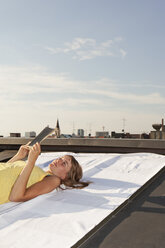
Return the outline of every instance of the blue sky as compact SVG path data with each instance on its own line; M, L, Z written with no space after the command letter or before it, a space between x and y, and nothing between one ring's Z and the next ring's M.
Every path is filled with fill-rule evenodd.
M165 4L164 0L82 0L27 0L8 0L0 1L0 107L1 128L0 133L8 136L10 132L21 132L23 136L25 132L33 130L39 132L45 125L55 126L57 117L60 121L61 131L65 133L72 133L73 129L83 128L86 133L104 130L120 132L123 127L123 118L125 118L125 131L134 133L141 132L150 132L153 123L159 123L164 116L165 98L165 51L164 46L165 42L164 19Z

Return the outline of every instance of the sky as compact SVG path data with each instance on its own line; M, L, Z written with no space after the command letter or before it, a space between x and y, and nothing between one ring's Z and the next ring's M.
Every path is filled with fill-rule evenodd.
M165 0L54 0L0 0L0 131L0 135L9 136L10 132L21 132L22 136L29 131L34 131L38 133L46 126L55 127L58 117L60 124L61 132L65 134L76 132L80 128L84 129L86 134L90 133L94 135L96 131L121 132L124 127L125 132L136 133L151 132L153 123L161 123L161 119L165 117L165 27Z

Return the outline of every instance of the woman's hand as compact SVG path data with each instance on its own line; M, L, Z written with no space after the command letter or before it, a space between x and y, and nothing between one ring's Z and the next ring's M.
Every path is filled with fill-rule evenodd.
M24 159L28 154L29 152L29 146L27 145L31 142L27 143L26 145L22 145L19 149L15 156L11 158L8 162L9 163L10 163L20 160Z
M36 196L40 194L40 189L39 191L37 187L37 193L35 189L29 196L29 194L26 188L27 186L28 181L36 161L41 151L41 149L39 143L37 143L31 147L30 146L28 147L29 151L27 164L26 165L21 172L14 184L11 191L9 198L10 201L23 201L34 198Z
M16 155L14 155L18 158L16 159L19 160L23 159L28 155L29 151L29 146L27 145L31 142L29 142L25 145L22 145L19 149Z
M39 143L37 143L31 147L29 147L28 162L26 163L34 165L37 159L41 152L41 148Z

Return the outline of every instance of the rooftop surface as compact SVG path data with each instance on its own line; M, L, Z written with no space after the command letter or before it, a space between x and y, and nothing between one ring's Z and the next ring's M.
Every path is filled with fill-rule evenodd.
M132 199L127 202L107 218L97 227L88 234L79 242L72 247L75 248L89 248L93 247L98 248L151 248L165 248L165 237L164 233L165 227L165 195L164 191L165 187L165 168L164 168L136 193ZM156 153L164 154L165 141L161 140L125 140L127 139L120 140L104 139L100 140L96 139L53 139L48 139L43 142L42 147L46 150L50 151L54 150L59 151L58 149L72 151L76 151L80 150L82 153L83 147L90 152L96 152L100 148L99 152L111 152L118 151L118 153L123 152L146 152L148 151ZM21 145L27 143L27 139L17 139L0 139L0 148L2 152L0 154L0 161L4 160L12 156L17 151L15 149ZM4 148L10 149L5 152Z
M165 195L164 191L165 187L165 166L150 182L143 186L131 201L130 200L124 205L126 206L119 207L118 212L114 213L104 220L102 224L85 237L78 243L71 248L89 248L93 247L98 248L165 248L165 237L164 233L165 227Z

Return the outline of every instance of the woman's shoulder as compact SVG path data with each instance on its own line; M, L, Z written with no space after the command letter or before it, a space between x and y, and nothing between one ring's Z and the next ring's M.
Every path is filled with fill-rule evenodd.
M13 167L20 166L25 166L26 162L27 161L20 160L16 160L18 161L10 162L6 162L6 165L9 166L15 166Z
M6 169L14 169L12 170L22 169L25 165L25 161L23 161L19 160L21 161L9 162L1 162L0 165L0 170L4 169L8 170Z
M43 179L46 181L47 181L52 184L56 186L57 188L61 183L61 179L58 177L54 175L49 174Z

